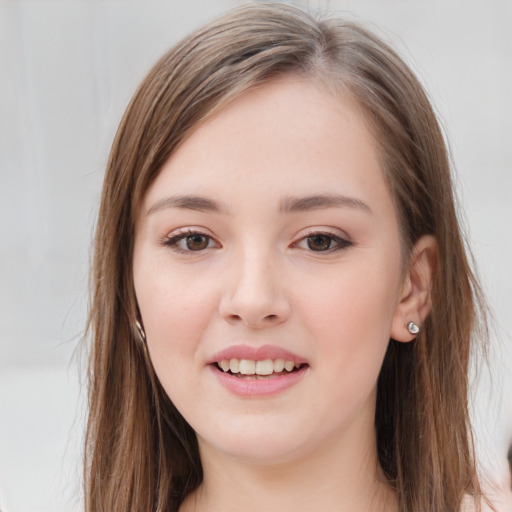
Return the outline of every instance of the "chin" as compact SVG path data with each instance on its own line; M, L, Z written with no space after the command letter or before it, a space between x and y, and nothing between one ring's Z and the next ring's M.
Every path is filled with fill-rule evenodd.
M219 446L215 447L231 458L236 459L245 464L275 466L285 464L294 460L301 456L301 450L296 447L289 444L284 445L276 442L268 447L268 438L260 443L254 444L239 444L227 446Z
M312 438L308 440L303 429L295 427L290 428L268 421L263 424L257 421L247 422L239 421L229 429L224 428L216 433L212 429L203 436L199 433L198 438L200 449L212 450L247 463L262 465L274 465L286 463L304 455L307 451L307 447L315 444Z

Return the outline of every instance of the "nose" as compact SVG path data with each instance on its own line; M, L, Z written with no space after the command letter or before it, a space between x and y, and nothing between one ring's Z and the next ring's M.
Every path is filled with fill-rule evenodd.
M223 296L220 302L219 310L222 317L231 324L243 324L254 329L260 329L280 324L287 320L290 314L290 304L285 291L286 285L284 275L268 255L253 252L246 255L231 265Z

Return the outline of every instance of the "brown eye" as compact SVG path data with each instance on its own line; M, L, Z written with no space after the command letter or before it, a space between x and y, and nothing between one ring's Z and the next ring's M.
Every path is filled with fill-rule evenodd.
M215 248L219 248L220 246L211 236L198 232L188 231L190 232L183 232L165 239L163 245L181 253L186 253L199 252Z
M325 251L331 249L332 247L333 238L331 236L322 234L316 234L318 235L311 236L307 238L307 245L310 250L315 251Z
M294 243L293 246L310 252L323 253L329 254L339 250L346 249L354 244L350 241L328 232L320 232L314 232Z
M207 236L199 234L195 234L193 235L187 236L185 240L187 249L191 251L200 251L205 249L209 247L210 238Z

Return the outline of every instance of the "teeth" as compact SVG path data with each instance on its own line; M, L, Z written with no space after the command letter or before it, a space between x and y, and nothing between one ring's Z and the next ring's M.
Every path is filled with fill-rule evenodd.
M254 375L256 372L256 365L255 361L251 360L241 359L243 360L240 360L239 368L239 372L243 375Z
M277 359L275 360L274 361L274 371L277 372L281 372L284 370L285 364L285 360L283 359Z
M233 358L229 361L229 368L232 373L238 373L239 371L239 359Z
M274 365L272 360L270 359L269 359L261 361L257 361L255 367L255 373L259 375L269 375L273 373L274 371Z
M221 360L223 361L220 361L219 365L224 372L226 372L230 370L230 361L225 360Z
M289 372L296 368L300 368L301 364L279 358L274 360L270 359L257 361L245 359L233 358L229 360L222 360L218 362L219 367L225 372L231 371L231 373L236 374L249 375L268 376L274 373L279 373L285 370Z
M285 361L284 366L285 369L290 372L294 369L295 365L293 361Z

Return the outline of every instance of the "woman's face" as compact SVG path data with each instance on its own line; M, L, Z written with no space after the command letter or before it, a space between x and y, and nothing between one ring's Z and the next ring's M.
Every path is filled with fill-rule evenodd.
M275 462L292 460L333 444L372 440L377 376L387 347L402 288L401 248L396 214L378 159L374 141L359 112L350 102L331 96L312 83L288 77L249 91L195 131L169 159L146 194L137 224L134 258L134 283L150 355L160 382L179 411L197 433L201 449L217 451L247 460Z

